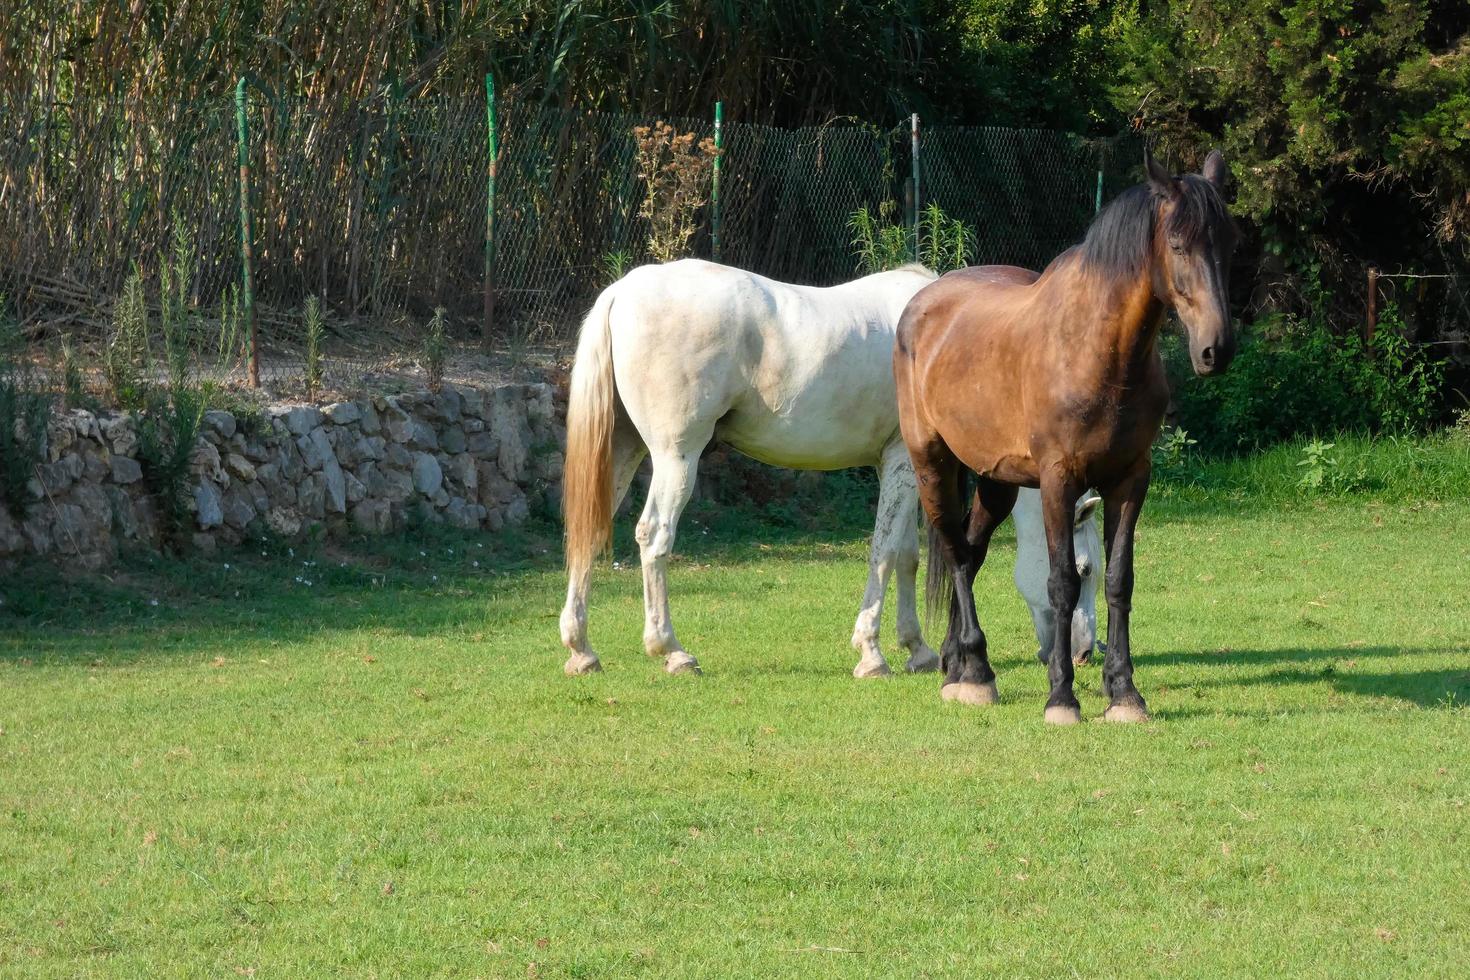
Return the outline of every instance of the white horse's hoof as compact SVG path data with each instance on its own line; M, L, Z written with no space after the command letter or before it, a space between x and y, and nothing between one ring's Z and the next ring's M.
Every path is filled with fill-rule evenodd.
M579 676L602 671L602 666L596 654L589 651L585 653L574 653L570 655L564 666L564 673L568 676Z
M881 656L875 660L862 660L853 669L853 676L858 679L888 677L892 672L887 662Z
M986 706L998 703L998 693L994 681L985 683L959 682L944 684L941 689L941 700L952 701L973 706Z
M665 672L671 675L682 674L689 674L700 675L701 671L697 660L686 652L681 650L669 653L665 659Z
M911 654L904 667L907 673L927 673L937 671L941 663L939 656L931 648L923 647Z
M1046 707L1044 714L1044 722L1050 725L1061 726L1069 726L1079 724L1082 720L1080 708L1067 705L1054 705Z
M1151 721L1150 716L1143 704L1134 702L1110 704L1103 714L1104 721L1123 723L1139 723Z

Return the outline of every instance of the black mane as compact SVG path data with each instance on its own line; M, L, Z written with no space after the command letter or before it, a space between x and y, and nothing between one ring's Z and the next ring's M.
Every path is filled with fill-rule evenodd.
M1090 268L1119 278L1139 275L1149 260L1155 228L1156 205L1154 193L1149 184L1140 184L1123 192L1096 216L1079 248L1083 264ZM1177 178L1179 199L1170 216L1165 233L1181 240L1186 248L1193 246L1213 227L1234 228L1225 203L1215 186L1201 176L1190 174Z

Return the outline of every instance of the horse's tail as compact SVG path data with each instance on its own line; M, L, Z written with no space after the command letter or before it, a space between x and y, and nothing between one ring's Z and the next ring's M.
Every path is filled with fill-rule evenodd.
M616 384L612 359L610 315L615 285L602 291L583 323L571 376L567 420L567 442L563 478L563 506L565 529L565 555L569 576L574 578L586 573L597 555L608 545L612 520L612 477L611 448L615 417Z
M928 552L925 595L928 628L933 634L942 614L947 617L954 590L952 578L943 558L937 529L931 522L928 526ZM968 472L963 465L957 465L954 478L957 483L957 497L967 509L961 527L968 527Z

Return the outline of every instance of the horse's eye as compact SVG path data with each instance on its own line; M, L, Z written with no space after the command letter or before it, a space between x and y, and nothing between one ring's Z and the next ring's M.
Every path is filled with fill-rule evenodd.
M1168 239L1168 245L1172 252L1176 254L1182 254L1183 250L1183 244L1181 239L1173 237Z

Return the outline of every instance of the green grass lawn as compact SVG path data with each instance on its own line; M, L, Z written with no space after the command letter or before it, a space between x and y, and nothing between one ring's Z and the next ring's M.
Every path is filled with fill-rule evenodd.
M841 976L1200 975L1461 975L1470 957L1470 587L1470 503L1389 498L1237 499L1222 493L1213 501L1163 494L1142 520L1134 632L1139 684L1156 716L1147 726L1044 727L1045 682L1024 608L1009 582L1012 542L1002 539L978 584L1003 702L987 711L941 704L935 675L854 682L848 641L865 571L864 528L854 523L825 535L766 530L718 513L685 527L672 576L675 623L706 675L671 679L641 653L639 578L626 537L596 577L591 627L606 673L568 680L556 634L562 587L552 538L428 537L368 545L125 563L108 577L75 578L33 567L0 583L0 975L119 975ZM1105 706L1095 665L1078 673L1085 716L1096 720Z

